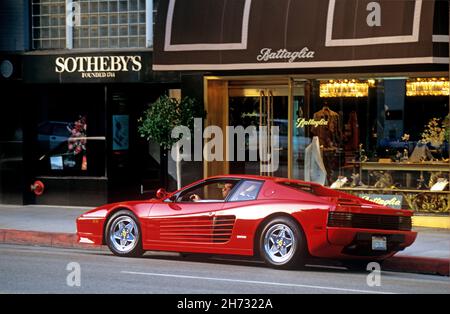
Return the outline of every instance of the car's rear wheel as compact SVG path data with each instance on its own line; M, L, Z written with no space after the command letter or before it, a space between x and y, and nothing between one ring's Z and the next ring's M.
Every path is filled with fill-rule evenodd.
M110 218L106 227L106 242L111 251L117 256L130 257L136 257L141 256L144 252L142 248L142 240L141 231L138 220L134 214L127 210L121 210L114 214Z
M260 237L260 256L262 256L265 262L272 267L287 269L303 266L304 262L303 263L306 247L305 238L303 232L296 222L286 217L278 217L269 221L263 228Z

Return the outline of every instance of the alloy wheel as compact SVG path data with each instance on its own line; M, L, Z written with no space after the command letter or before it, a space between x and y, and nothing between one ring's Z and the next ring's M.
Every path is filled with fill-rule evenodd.
M110 242L118 252L123 253L128 253L132 251L136 246L139 240L139 229L136 224L134 220L130 217L126 216L120 216L111 224L110 231Z
M295 251L296 242L293 230L288 226L284 224L274 224L266 233L264 239L264 249L266 254L274 263L281 264L288 262L292 257Z

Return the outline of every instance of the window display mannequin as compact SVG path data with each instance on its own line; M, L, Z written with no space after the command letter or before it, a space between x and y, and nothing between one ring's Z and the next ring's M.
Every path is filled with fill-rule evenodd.
M327 181L331 183L336 179L335 174L335 170L339 168L338 158L336 154L342 140L341 123L340 115L336 111L331 110L328 103L324 101L322 109L313 114L313 119L317 121L323 120L327 121L327 125L321 125L311 128L311 133L316 136L317 136L321 146L323 146L322 153L323 161L327 175Z
M340 122L340 117L338 113L330 109L328 103L324 102L322 109L313 114L313 120L319 121L323 119L328 122L327 125L321 125L311 129L311 132L318 137L321 144L325 149L329 148L336 149L338 146L339 141L341 137Z
M305 161L304 165L305 175L305 181L314 182L323 185L325 185L327 177L327 171L323 162L321 154L321 150L318 137L314 136L311 143L306 147L305 152Z

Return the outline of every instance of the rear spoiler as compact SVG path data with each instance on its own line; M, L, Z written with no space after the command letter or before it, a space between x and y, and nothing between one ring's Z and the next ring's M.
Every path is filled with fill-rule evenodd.
M329 188L316 184L312 184L312 189L315 195L322 197L326 197L333 201L336 205L356 206L369 205L373 206L376 205L380 205L375 203L356 196L351 194L336 190Z

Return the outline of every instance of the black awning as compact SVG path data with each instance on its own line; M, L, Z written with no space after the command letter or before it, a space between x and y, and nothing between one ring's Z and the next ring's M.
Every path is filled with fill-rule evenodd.
M435 1L430 0L267 0L160 0L155 30L154 57L154 70L224 70L320 68L385 65L446 63L442 55L436 56L433 47L433 22Z

